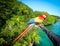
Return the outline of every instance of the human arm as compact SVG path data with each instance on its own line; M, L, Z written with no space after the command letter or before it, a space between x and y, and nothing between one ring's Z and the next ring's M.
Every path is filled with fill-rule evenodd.
M58 36L51 31L46 28L45 26L40 23L40 25L38 22L37 26L39 26L47 35L54 45L55 46L60 46L60 36Z

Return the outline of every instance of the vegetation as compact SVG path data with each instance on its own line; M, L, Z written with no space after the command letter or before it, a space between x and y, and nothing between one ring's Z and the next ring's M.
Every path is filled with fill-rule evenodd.
M18 0L0 0L0 46L5 46L3 45L10 46L29 46L29 45L32 41L32 39L35 43L39 43L40 37L38 34L38 33L35 28L34 26L23 38L19 40L14 44L12 44L12 42L14 39L16 37L23 32L28 25L27 24L28 20L30 20L32 18L42 14L47 13L48 14L47 12L35 11L34 11L29 7L23 3L21 2L16 1ZM58 17L54 16L49 14L47 18L46 19L43 23L45 25L51 24L55 23L58 19ZM51 22L51 20L52 20L52 21Z

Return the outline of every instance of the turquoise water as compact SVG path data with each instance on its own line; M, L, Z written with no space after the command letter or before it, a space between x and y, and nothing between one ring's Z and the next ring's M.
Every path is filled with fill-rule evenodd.
M60 37L60 21L58 21L58 22L52 25L48 26L47 27L47 28L57 35L59 35Z
M54 46L50 39L48 37L45 32L41 31L43 30L39 28L36 28L39 33L40 38L41 36L40 43L39 45L35 45L38 46ZM48 28L48 29L57 35L59 35L60 37L60 21L52 25L46 27Z

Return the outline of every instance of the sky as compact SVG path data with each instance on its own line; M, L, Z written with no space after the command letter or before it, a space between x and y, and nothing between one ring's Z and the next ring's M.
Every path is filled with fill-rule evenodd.
M17 0L20 1L27 5L35 11L43 11L47 12L52 15L60 16L60 0Z

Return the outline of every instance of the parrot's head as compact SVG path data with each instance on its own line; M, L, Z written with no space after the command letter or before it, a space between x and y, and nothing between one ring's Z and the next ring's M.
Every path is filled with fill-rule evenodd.
M47 14L42 14L42 17L45 18L49 15Z
M45 19L48 15L49 14L43 14L39 16L38 17L39 21L44 21Z

